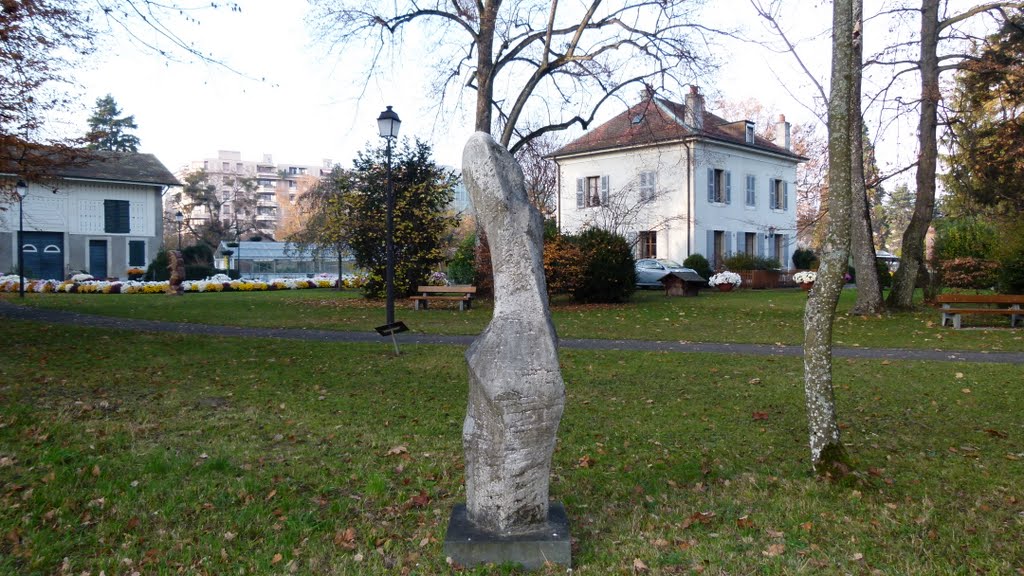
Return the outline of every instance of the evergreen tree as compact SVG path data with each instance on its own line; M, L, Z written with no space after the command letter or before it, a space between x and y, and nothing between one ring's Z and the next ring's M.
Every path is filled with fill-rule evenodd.
M446 238L458 224L458 218L449 209L457 176L433 162L431 146L417 139L413 144L406 140L394 151L392 178L395 196L394 229L395 264L395 292L397 296L411 295L417 286L423 283L430 272L446 260ZM345 196L349 209L348 243L355 257L357 265L370 272L364 291L368 297L381 297L385 290L386 252L386 175L385 147L379 146L359 153L354 163L353 175L357 188Z
M112 95L108 95L97 99L94 111L88 121L90 129L84 138L88 142L87 148L95 150L104 150L122 152L137 152L140 142L136 136L127 132L137 128L133 115L120 117L122 113Z

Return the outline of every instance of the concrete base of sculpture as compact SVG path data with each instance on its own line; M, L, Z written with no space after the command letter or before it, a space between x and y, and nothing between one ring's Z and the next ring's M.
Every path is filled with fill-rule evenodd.
M458 564L467 567L490 563L497 565L506 564L518 564L529 571L541 568L547 563L571 567L571 548L568 519L564 507L559 503L552 503L549 508L547 524L536 530L520 534L499 535L479 529L468 518L465 504L457 504L452 511L444 544L444 554Z

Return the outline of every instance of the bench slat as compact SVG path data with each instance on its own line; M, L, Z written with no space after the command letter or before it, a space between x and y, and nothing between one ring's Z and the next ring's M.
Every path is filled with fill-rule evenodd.
M474 294L476 293L476 286L418 286L417 291L424 294L443 293L451 293Z
M940 304L953 303L962 303L966 304L970 303L1013 304L1024 304L1024 295L990 294L942 294L937 296L936 302Z

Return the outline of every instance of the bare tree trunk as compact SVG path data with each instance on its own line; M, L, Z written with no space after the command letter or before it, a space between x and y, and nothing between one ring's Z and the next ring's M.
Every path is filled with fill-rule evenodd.
M855 39L853 54L853 63L859 71L853 75L851 95L851 138L852 142L851 175L851 247L856 275L857 297L851 313L860 315L879 314L884 308L876 264L876 255L874 247L871 218L864 177L864 125L861 110L861 74L863 55L863 43ZM862 0L855 0L853 6L853 20L856 26L863 21Z
M843 476L848 470L848 457L841 442L835 407L832 379L832 331L849 255L853 161L853 129L859 125L859 108L852 106L858 100L853 94L855 75L860 75L860 65L853 59L861 40L861 24L854 19L855 7L861 0L835 0L833 7L833 45L831 90L828 109L829 143L829 189L833 191L828 198L829 221L816 282L809 295L804 317L804 384L812 467L820 475Z
M893 278L893 286L887 301L888 307L896 309L909 309L913 307L914 288L921 269L924 265L924 241L933 216L935 200L935 184L937 153L937 108L940 96L939 77L940 70L937 53L939 25L938 16L939 0L922 0L920 51L920 70L922 86L921 97L921 109L918 132L919 142L919 155L916 176L916 198L913 215L903 236L900 264Z
M492 108L494 69L493 44L497 14L501 4L501 0L490 0L482 3L477 39L477 69L475 73L477 96L475 116L475 130L492 134Z

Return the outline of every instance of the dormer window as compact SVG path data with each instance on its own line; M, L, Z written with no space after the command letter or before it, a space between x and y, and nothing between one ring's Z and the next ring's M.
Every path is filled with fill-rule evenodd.
M749 144L753 144L755 139L754 123L747 120L745 128L745 141Z
M644 118L644 114L643 113L639 113L632 117L631 122L631 124L636 125L637 125L643 122Z

